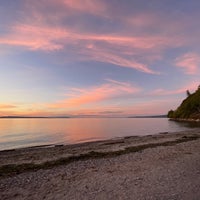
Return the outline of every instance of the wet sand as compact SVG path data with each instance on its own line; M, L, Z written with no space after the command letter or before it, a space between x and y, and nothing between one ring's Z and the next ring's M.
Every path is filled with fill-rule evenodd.
M48 147L41 147L18 149L11 151L0 151L0 199L85 199L182 199L193 200L200 199L200 130L196 129L193 131L188 131L176 133L164 133L140 137L131 136L123 138L72 145Z

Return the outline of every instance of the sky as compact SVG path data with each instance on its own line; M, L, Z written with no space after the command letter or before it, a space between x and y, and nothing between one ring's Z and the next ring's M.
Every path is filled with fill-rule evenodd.
M42 0L38 1L26 0L0 0L0 116L16 115L37 116L88 116L92 115L105 116L121 116L166 114L171 109L175 109L186 96L186 89L193 93L200 83L200 0L122 0Z

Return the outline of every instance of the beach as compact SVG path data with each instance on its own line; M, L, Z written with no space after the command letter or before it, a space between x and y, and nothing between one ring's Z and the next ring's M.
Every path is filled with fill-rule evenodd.
M200 129L195 129L191 131L185 131L174 133L165 132L155 135L122 137L108 140L69 145L42 146L4 151L0 151L0 199L37 199L106 199L167 199L195 200L200 199Z

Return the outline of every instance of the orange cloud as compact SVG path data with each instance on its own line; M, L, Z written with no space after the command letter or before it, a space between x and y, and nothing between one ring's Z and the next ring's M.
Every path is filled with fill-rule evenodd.
M93 87L85 89L73 88L70 89L70 95L69 93L70 98L68 98L65 100L49 105L50 108L63 108L80 107L84 105L86 105L94 103L102 102L113 98L123 96L121 95L133 94L140 91L140 89L132 86L132 85L128 83L120 82L109 79L107 79L108 83L102 85L97 87Z
M8 104L0 104L0 109L4 110L5 108L6 110L9 109L17 108L17 106Z
M134 102L134 100L131 104L127 105L114 105L100 106L96 106L93 108L84 108L72 111L70 111L70 114L75 115L79 115L79 116L83 115L85 116L89 115L106 116L123 116L144 115L149 115L166 114L170 109L174 107L174 103L179 104L179 100L171 98L163 99L156 99L149 101L150 100L144 101Z
M181 56L176 59L175 64L178 67L183 68L183 69L186 74L190 74L192 75L198 73L198 72L200 68L200 56L195 53L189 53L185 54Z
M0 116L4 116L13 115L14 112L15 114L15 112L18 108L19 107L13 104L5 104L1 103L0 106Z

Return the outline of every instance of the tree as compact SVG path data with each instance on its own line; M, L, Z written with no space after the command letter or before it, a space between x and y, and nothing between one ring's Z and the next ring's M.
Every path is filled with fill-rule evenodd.
M200 119L200 86L199 84L197 91L191 94L190 94L189 90L186 91L187 95L187 98L184 99L178 108L174 111L172 111L172 110L168 112L168 116L169 118L190 119Z
M169 117L167 118L173 118L174 116L174 112L175 111L171 110L169 111L167 116Z
M188 98L191 94L189 90L186 91L186 92Z

